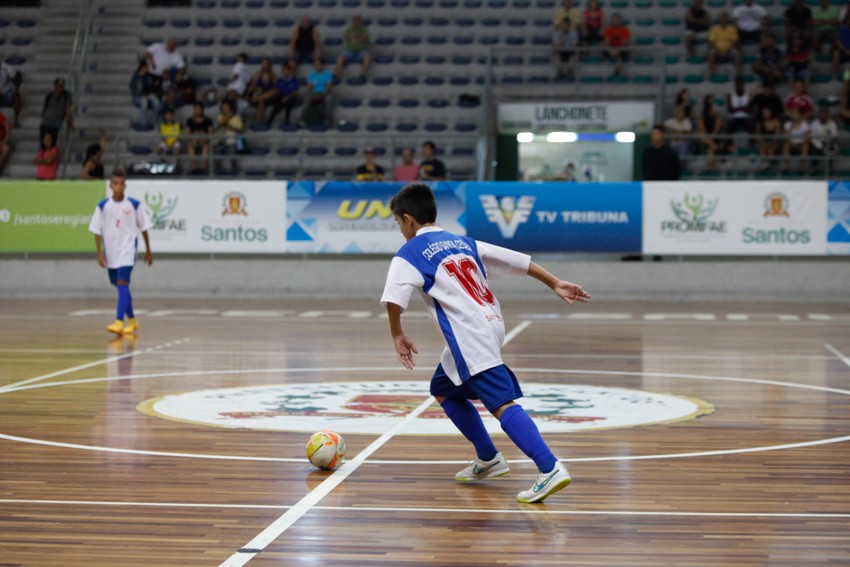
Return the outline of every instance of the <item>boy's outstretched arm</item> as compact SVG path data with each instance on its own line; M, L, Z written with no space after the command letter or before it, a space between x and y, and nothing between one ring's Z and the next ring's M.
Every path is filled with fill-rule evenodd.
M558 296L569 304L573 304L574 301L587 302L591 297L581 286L558 278L534 262L531 262L528 269L528 275L540 281L552 289Z
M418 354L418 352L410 339L404 334L401 324L401 318L402 308L396 304L389 302L386 305L390 327L391 335L395 344L397 359L406 369L411 370L415 367L415 363L413 359L413 353Z

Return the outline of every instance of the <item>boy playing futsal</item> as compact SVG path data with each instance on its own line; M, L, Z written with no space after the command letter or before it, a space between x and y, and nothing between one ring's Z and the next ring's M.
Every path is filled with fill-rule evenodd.
M401 317L414 290L418 291L447 343L431 382L430 390L454 424L475 447L477 459L455 475L455 479L464 482L505 475L509 472L507 461L495 447L476 408L469 400L478 398L499 421L506 434L538 467L539 474L531 488L517 494L517 500L524 503L539 502L570 484L571 478L565 466L558 461L542 438L536 425L521 406L515 403L522 393L515 375L501 360L501 350L505 329L499 303L487 286L486 276L498 273L528 275L548 285L558 297L571 304L575 301L586 302L591 297L578 285L558 279L524 254L447 232L435 225L437 211L434 195L426 184L410 184L392 198L390 206L406 242L392 260L381 301L386 308L399 362L408 369L414 368L413 354L418 351L402 330Z
M121 168L115 168L112 172L109 183L112 194L111 198L106 198L99 202L93 214L89 229L95 236L98 262L101 267L108 269L110 283L117 288L118 294L116 316L115 322L107 327L108 331L120 335L130 335L136 332L138 325L134 314L129 287L131 273L136 259L138 248L137 234L141 231L145 244L145 263L150 266L153 260L147 231L152 227L151 221L140 206L140 202L125 196L126 182L125 171ZM128 319L126 326L124 322L125 315Z

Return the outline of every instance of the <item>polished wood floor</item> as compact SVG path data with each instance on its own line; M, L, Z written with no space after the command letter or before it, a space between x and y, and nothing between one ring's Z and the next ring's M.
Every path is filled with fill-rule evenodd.
M433 324L414 313L404 323L420 350L417 370L411 373L398 367L378 302L145 301L137 291L141 329L135 341L108 337L110 301L0 301L0 562L1 566L434 565L717 566L850 565L850 305L598 303L571 308L552 302L504 301L507 327L516 331L504 354L523 384L584 385L673 394L706 401L715 411L694 419L634 427L545 434L548 442L568 464L575 483L541 505L519 505L513 496L530 485L536 469L501 433L493 436L512 464L511 475L479 484L457 484L452 476L472 454L460 435L428 435L429 419L413 419L419 434L349 434L346 475L315 470L303 459L304 432L225 428L160 418L136 409L144 400L198 390L310 383L427 380L441 348ZM424 390L414 406L428 399Z

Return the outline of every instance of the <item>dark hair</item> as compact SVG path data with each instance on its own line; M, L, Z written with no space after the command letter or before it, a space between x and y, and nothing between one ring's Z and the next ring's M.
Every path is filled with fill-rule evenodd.
M434 143L434 142L430 141L426 141L422 144L424 148L425 146L429 147L432 151L436 151L436 147Z
M666 134L666 128L663 124L659 123L656 123L652 128L652 130L657 130L663 134Z
M87 161L102 150L101 144L95 143L90 145L86 148L85 157L85 161Z
M437 210L435 197L429 186L421 183L413 183L405 187L394 196L390 202L390 207L394 215L401 217L405 214L409 215L418 223L423 225L436 222Z
M111 175L111 177L124 178L126 178L126 173L123 167L116 167L112 170Z

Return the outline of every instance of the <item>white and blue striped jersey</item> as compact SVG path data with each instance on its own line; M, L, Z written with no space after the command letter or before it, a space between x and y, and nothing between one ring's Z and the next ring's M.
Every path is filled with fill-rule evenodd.
M529 267L531 257L521 253L450 233L438 227L431 226L419 229L414 237L401 248L391 262L381 302L385 306L390 302L406 310L414 290L418 290L429 312L445 339L447 345L441 356L441 363L445 372L457 386L484 370L503 364L500 351L506 333L499 303L487 285L487 278L504 274L526 275Z
M108 268L113 269L126 266L133 266L137 255L138 245L137 238L139 231L148 231L152 225L151 221L138 200L126 196L122 201L115 201L111 198L106 198L99 202L93 214L89 227L89 231L97 235L101 235Z

